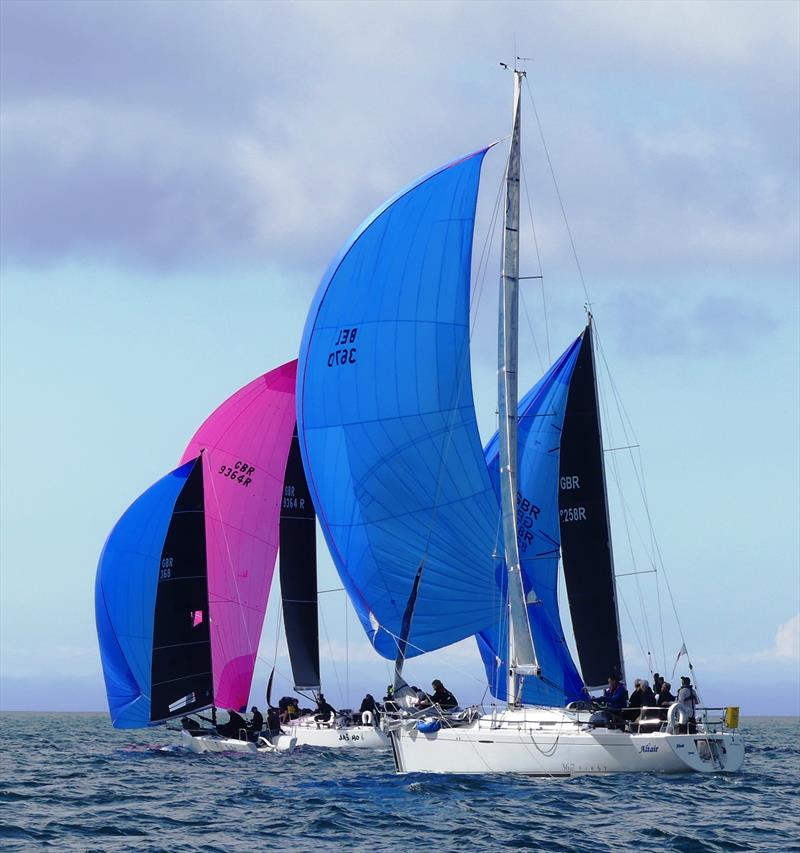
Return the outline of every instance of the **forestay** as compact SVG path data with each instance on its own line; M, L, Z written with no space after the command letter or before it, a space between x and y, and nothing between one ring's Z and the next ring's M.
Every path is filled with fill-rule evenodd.
M368 636L381 654L394 658L415 577L421 566L419 591L408 633L408 657L450 644L494 622L498 614L495 547L500 508L484 460L473 407L469 350L469 287L474 215L483 150L426 176L374 213L349 241L323 277L305 327L298 374L298 432L312 497L333 558Z
M570 382L581 346L579 337L518 404L518 488L517 499L518 541L523 583L528 602L527 611L542 676L524 678L521 699L525 703L563 706L566 701L581 698L583 685L567 647L559 615L557 588L559 553L559 452L562 428ZM507 624L505 620L501 624L479 633L477 639L492 694L503 701L507 695ZM485 455L493 483L500 494L498 434L486 446ZM503 572L499 598L505 599L507 573Z

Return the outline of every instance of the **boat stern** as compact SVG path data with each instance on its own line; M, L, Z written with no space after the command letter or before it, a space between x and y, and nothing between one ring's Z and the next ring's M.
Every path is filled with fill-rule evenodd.
M736 731L711 734L695 734L679 736L668 736L667 741L674 754L691 770L703 773L736 772L744 765L745 745L742 735Z

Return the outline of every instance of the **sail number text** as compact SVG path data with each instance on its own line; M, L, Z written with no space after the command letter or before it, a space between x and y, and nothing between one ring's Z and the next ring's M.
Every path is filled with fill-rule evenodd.
M246 461L239 460L232 466L222 465L218 470L218 474L237 482L247 488L252 481L251 476L255 470L254 466L249 465Z
M529 545L533 543L534 534L533 531L534 522L538 518L541 511L539 507L534 504L520 493L517 493L518 531L518 545L521 551L525 551Z
M295 492L295 486L291 485L285 485L282 504L282 509L299 509L301 510L305 508L305 499L296 497Z
M561 523L577 522L587 520L587 514L584 506L574 506L572 507L563 507L559 509L559 518ZM581 489L579 477L575 475L560 476L559 484L561 491L568 491L577 490Z
M174 557L164 557L161 561L159 577L159 580L169 579L171 577L171 573L174 563Z
M356 363L357 348L353 345L356 340L358 328L344 328L340 329L335 345L336 349L330 352L328 356L327 363L328 367L339 366L343 366Z

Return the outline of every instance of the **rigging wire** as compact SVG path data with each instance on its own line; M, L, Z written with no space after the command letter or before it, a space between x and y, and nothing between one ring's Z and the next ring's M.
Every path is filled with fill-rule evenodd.
M339 693L340 697L344 698L346 703L346 699L343 694L341 682L336 664L332 646L328 633L323 608L319 608L318 611L319 617L322 624L328 649L329 658L334 671L334 675Z
M485 687L485 679L477 677L471 672L451 663L450 668L454 671L458 672L462 675L467 677ZM428 650L416 645L409 641L406 641L406 645L412 649L422 654L428 653ZM384 631L397 642L399 642L401 638L382 625L380 629Z
M349 651L349 639L348 616L348 598L345 592L344 599L344 616L345 638L346 671L346 701L349 702L350 698L350 674Z
M631 452L630 457L644 508L652 543L652 561L654 566L660 568L656 577L657 599L659 610L659 623L661 627L662 655L665 667L667 666L663 630L663 622L658 585L658 574L662 575L683 647L686 647L685 637L661 550L657 540L645 488L641 452L639 452L639 465ZM568 237L573 257L588 307L592 305L591 299L577 252L573 235L566 213L564 202L558 184L529 78L525 77L526 88L537 126L542 146ZM635 435L632 424L623 404L612 375L598 335L596 339L624 432L627 434L627 427ZM691 659L688 666L692 669Z
M637 563L630 526L630 515L622 484L622 479L616 454L612 454L610 459L612 472L619 496L622 516L633 570L632 574L635 578L636 591L639 602L642 625L642 631L647 648L646 658L652 676L653 669L650 665L652 644L644 599L642 592ZM607 431L613 434L613 424L609 416L607 402L605 395L602 391L599 395L600 399L600 405L603 410L604 422L607 426Z
M484 287L495 234L497 230L497 225L502 196L502 192L504 181L501 180L499 184L489 225L475 275L472 284L470 298L470 309L472 313L472 321L470 327L470 342L474 335L477 318Z
M654 564L659 567L668 593L681 641L685 646L685 637L658 541L656 536L648 501L643 476L643 465L637 463L631 449L629 454L646 517L651 534L654 551ZM626 423L635 437L633 427L613 378L610 372L605 354L598 334L598 350L601 356L618 411L622 420L623 432L627 435ZM638 443L634 437L633 443Z
M542 313L545 331L545 339L547 355L547 363L544 365L543 370L552 362L551 347L547 307L545 295L545 282L539 244L535 226L535 221L530 196L528 183L523 160L521 159L521 165L522 181L527 202L529 216L537 260L538 270L540 280L542 301Z
M636 640L643 658L647 660L647 652L639 634L635 621L633 619L625 597L621 589L617 588L620 600L621 600Z
M527 90L539 132L540 138L561 211L565 226L569 239L574 260L588 305L591 306L591 301L575 245L571 229L568 221L565 208L545 138L542 125L532 92L532 87L527 76L524 78Z

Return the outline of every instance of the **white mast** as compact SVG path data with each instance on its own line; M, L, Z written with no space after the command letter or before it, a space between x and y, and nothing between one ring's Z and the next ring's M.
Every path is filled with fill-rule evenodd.
M521 573L517 536L517 408L519 246L520 157L520 117L521 83L525 73L514 69L514 86L513 126L506 175L506 201L503 238L503 261L500 286L498 352L498 399L501 500L505 557L508 570L508 646L507 701L509 706L519 705L518 678L525 675L537 675L539 671L532 640Z

